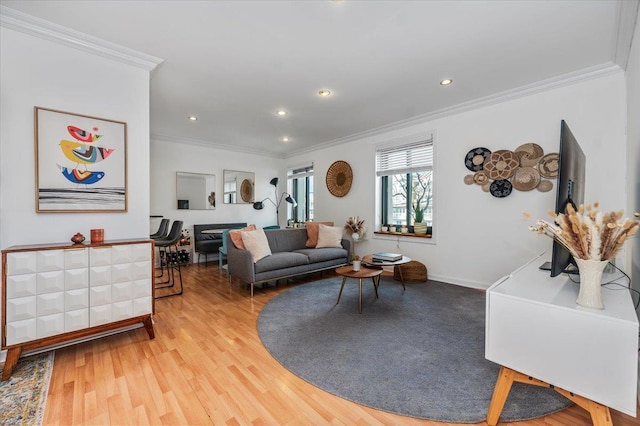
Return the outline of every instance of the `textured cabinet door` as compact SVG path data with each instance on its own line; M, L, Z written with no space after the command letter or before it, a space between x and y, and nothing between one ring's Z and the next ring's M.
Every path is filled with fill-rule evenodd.
M82 296L77 293L87 292L88 286L88 250L84 248L64 250L47 250L28 252L8 253L7 258L6 284L7 290L6 345L12 345L57 335L78 327L77 321L69 325L65 325L66 317L65 312L71 307L75 310L85 309L84 317L88 315L88 304L82 302ZM67 266L75 269L66 270Z
M109 247L91 248L90 253L90 288L90 325L95 326L108 322L121 320L152 313L152 273L151 262L152 256L151 245L147 243L140 244L114 245Z

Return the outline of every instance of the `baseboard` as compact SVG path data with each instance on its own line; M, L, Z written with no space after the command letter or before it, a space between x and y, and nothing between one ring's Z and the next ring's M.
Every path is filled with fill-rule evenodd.
M477 289L484 290L488 289L492 283L487 284L482 282L467 280L463 280L453 277L434 274L428 273L428 279L457 285L465 287Z

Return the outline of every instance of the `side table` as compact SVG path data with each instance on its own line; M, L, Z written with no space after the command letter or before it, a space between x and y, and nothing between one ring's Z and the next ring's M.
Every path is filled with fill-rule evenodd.
M359 281L359 313L362 314L362 278L371 278L373 282L375 293L375 298L378 299L378 292L377 290L379 282L379 278L382 272L382 269L374 269L363 267L358 271L354 271L351 265L336 268L335 272L343 277L342 283L336 304L337 305L339 303L344 286L347 278L357 278Z
M390 262L392 261L387 261L381 262L373 261L373 254L363 256L362 260L362 264L369 268L380 268L380 270L385 266L395 266L410 262L412 259L408 257L403 255L402 259L396 261ZM402 275L402 271L399 267L399 276L404 290L406 290L404 279ZM390 274L393 275L393 272Z

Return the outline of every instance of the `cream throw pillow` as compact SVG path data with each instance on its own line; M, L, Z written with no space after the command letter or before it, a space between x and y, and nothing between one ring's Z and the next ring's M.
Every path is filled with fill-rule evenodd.
M323 224L319 224L318 241L316 245L316 248L330 247L335 248L342 248L341 242L343 233L343 229L339 227L328 226Z
M241 236L245 247L253 256L253 262L255 263L261 259L272 254L265 234L263 228L250 231L240 231Z

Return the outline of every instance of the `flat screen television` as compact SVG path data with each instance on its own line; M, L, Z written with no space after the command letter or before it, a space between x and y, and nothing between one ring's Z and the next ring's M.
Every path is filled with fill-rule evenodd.
M586 157L572 132L566 122L562 119L561 124L559 154L555 213L566 213L566 208L569 203L577 210L580 205L584 203ZM551 261L549 267L551 272L550 275L554 277L564 272L568 272L568 268L570 264L577 266L572 256L568 250L554 240L553 244Z

